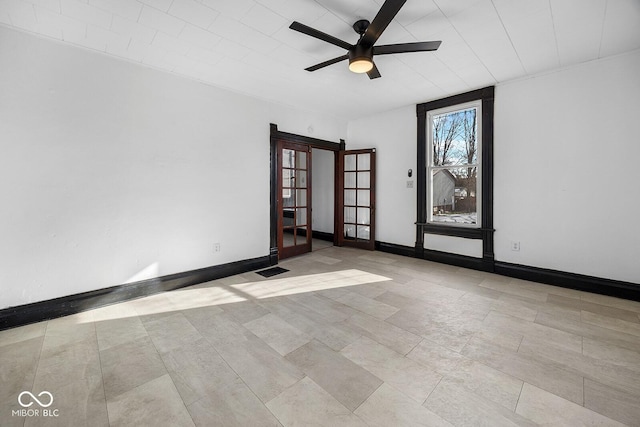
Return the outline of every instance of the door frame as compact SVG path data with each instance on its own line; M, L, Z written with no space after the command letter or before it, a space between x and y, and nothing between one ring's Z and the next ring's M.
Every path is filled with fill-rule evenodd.
M338 151L345 151L345 141L341 138L339 143L291 133L279 131L277 124L270 123L270 242L269 259L270 265L276 265L278 262L278 216L277 205L278 171L279 155L277 147L277 141L281 140L298 144L304 144L314 148L332 151L334 152L334 245L337 245L337 229L338 225L335 216L338 211L338 201L337 197L338 185Z
M289 141L278 139L278 154L284 152L284 150L294 150L293 164L290 164L288 170L293 171L295 179L293 185L288 187L293 194L293 216L292 221L293 225L292 229L293 233L293 245L285 247L284 242L285 228L284 223L285 215L284 197L278 201L278 238L279 258L286 258L306 253L311 252L312 248L312 173L311 169L312 159L311 149L308 145L304 144L293 143ZM303 244L298 243L299 232L301 227L298 226L298 220L299 206L298 193L303 187L299 187L297 171L304 170L306 178L304 184L304 189L306 195L303 206L306 212L304 223L305 231ZM278 185L277 194L283 194L284 185L283 180L284 165L283 164L283 158L278 158L278 179L281 185ZM298 153L305 153L304 168L300 168Z
M335 220L337 223L336 230L340 229L340 232L335 234L337 237L336 241L338 246L346 246L370 250L375 250L375 222L376 199L375 195L376 181L376 148L366 149L343 150L338 153L339 162L338 165L338 172L337 195L336 199L337 203L340 207L336 212ZM362 154L370 154L370 168L368 171L370 174L370 186L365 189L369 191L370 198L369 201L369 209L370 215L369 219L370 235L368 240L360 240L357 236L357 232L354 240L349 240L345 239L344 230L344 206L345 180L344 176L345 170L344 160L346 155L359 155ZM356 180L356 190L358 185ZM360 169L357 165L356 170Z

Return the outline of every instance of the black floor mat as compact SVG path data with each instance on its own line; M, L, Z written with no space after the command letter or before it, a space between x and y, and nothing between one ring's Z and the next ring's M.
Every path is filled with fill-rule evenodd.
M257 272L256 273L264 277L270 277L286 272L290 271L289 270L279 267L274 267L268 269Z

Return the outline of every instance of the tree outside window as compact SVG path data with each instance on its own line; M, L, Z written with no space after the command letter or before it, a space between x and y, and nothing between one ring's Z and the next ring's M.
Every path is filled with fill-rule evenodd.
M427 181L428 222L477 227L479 223L480 189L478 185L481 175L479 155L481 151L479 138L480 132L477 118L481 113L481 106L478 101L445 109L430 111L427 118L428 145L427 150Z

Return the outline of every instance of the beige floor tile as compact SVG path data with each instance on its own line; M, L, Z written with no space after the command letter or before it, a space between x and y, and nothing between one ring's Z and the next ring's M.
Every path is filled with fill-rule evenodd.
M167 352L193 343L203 338L199 332L189 321L183 313L179 312L165 317L159 318L150 322L146 322L144 326L156 349L161 353Z
M231 344L247 341L247 336L251 333L227 313L220 314L211 311L209 307L200 308L182 311L185 316L204 338L217 348Z
M526 289L533 290L537 292L545 292L551 295L555 295L562 296L575 299L580 299L580 297L583 293L582 291L551 285L541 283L518 279L512 279L508 282L516 284L520 287Z
M424 310L424 302L417 300L406 295L412 292L409 290L405 290L406 294L402 295L399 293L394 291L395 287L387 287L391 288L375 298L376 300L395 307L399 309L404 309L410 311L419 311ZM398 284L397 284L399 286L403 286Z
M495 301L491 307L494 311L511 316L520 318L527 321L532 322L535 320L538 312L538 307L533 303L528 302L507 294L502 296Z
M378 252L374 252L374 253L358 256L357 259L360 260L370 261L375 263L390 264L396 263L397 259L390 256L383 255L383 254Z
M296 303L301 308L318 313L330 322L339 322L349 318L359 311L335 301L336 298L347 293L347 288L343 289L337 288L324 291L311 292L300 294L288 295L286 298ZM333 297L324 296L322 292L339 292L339 295L333 295Z
M248 322L243 325L279 353L283 356L309 342L313 338L295 328L284 320L273 314L269 313L252 321Z
M285 427L292 426L348 426L363 427L367 425L311 379L306 377L266 404L269 409Z
M519 353L506 353L499 348L478 340L471 340L469 344L463 349L462 354L469 358L480 362L523 381L533 384L579 404L583 404L583 377L577 374L561 368L556 364L551 364L543 362Z
M478 286L489 288L503 293L527 298L536 301L544 302L547 298L548 294L545 290L531 289L525 286L520 286L519 282L515 280L506 283L500 280L488 279L484 279Z
M342 404L350 410L357 408L382 383L380 379L358 365L318 341L314 340L289 354L285 357Z
M35 376L44 338L41 336L18 342L0 347L0 404L7 402L11 402L11 407L2 406L3 411L11 409L17 409L21 408L17 404L18 395L23 391L30 391L32 387Z
M134 307L133 300L130 301L113 304L91 310L94 322L99 322L111 320L123 319L131 317L137 317L138 313Z
M510 410L515 410L522 387L523 381L484 364L470 359L464 359L457 365L457 369L449 371L446 377L447 381L454 383L459 384L481 396Z
M136 313L140 316L143 323L174 314L178 309L168 297L166 293L161 293L133 300L129 302L130 307L134 309Z
M622 391L591 380L587 378L584 385L585 389L585 399L584 406L598 413L631 426L640 424L640 394L631 394L626 391Z
M100 350L102 350L131 341L136 341L148 335L146 330L138 316L99 321L95 323L98 346Z
M425 339L418 344L412 351L407 354L407 358L415 361L430 369L435 371L442 375L446 375L457 370L459 365L467 359L459 353L444 347Z
M524 335L501 329L497 330L483 325L479 330L475 332L472 339L477 339L502 348L505 350L516 353L523 339Z
M312 256L314 261L329 265L334 265L342 262L342 260L318 254L313 254Z
M640 352L640 341L637 336L598 326L586 323L561 315L549 313L539 313L536 319L535 323L589 338L597 340L602 342L634 351Z
M247 340L224 346L216 347L216 349L223 358L244 381L249 387L263 402L267 402L304 377L304 373L256 336Z
M382 286L382 284L366 284L362 285L352 286L347 289L351 292L359 294L368 298L374 299L386 291Z
M582 321L586 323L605 328L640 337L640 323L635 322L631 322L617 318L589 312L582 310Z
M45 383L48 388L56 388L63 385L68 382L90 377L101 377L101 370L99 353L97 343L95 339L88 339L88 340L76 342L66 345L50 347L43 347L40 357L34 385Z
M423 338L396 326L367 315L361 314L357 314L345 321L345 324L357 332L374 340L401 354L406 354L414 348Z
M621 366L605 362L580 353L559 349L541 344L535 340L531 340L525 337L518 353L535 359L542 363L550 366L555 365L569 372L609 385L614 385L635 395L640 396L640 372Z
M578 312L585 311L592 313L619 319L635 323L640 323L637 312L632 311L586 301L583 300L553 295L549 295L548 302L564 307L570 308Z
M423 298L427 301L456 301L462 297L466 292L462 290L457 289L447 286L449 282L446 280L441 284L432 283L426 280L414 279L408 282L407 282L405 286L420 291Z
M159 377L167 373L163 362L155 347L149 338L146 337L135 342L130 342L101 351L100 356L105 394L108 400Z
M35 323L2 331L0 331L0 347L7 345L29 340L35 338L42 337L45 333L46 328L48 321Z
M630 350L610 344L605 343L600 341L585 337L583 340L583 355L617 366L621 366L636 372L640 372L640 352Z
M366 337L362 338L342 350L341 354L353 362L364 368L388 384L420 404L427 398L441 379L441 375Z
M343 323L330 322L316 311L312 310L307 310L303 307L285 297L286 298L273 298L266 302L261 302L262 305L297 329L325 344L334 350L339 351L349 344L358 339L361 335L347 326Z
M78 342L96 340L96 332L94 323L78 323L74 317L67 316L62 318L55 319L48 322L43 345L43 348L49 348L73 344Z
M387 427L390 426L398 427L407 426L452 426L452 424L446 421L420 404L409 398L384 382L362 405L358 407L354 413L371 426Z
M625 310L633 311L640 314L640 302L636 301L622 299L605 295L595 294L596 293L583 292L581 295L581 299L585 301L608 306Z
M195 426L169 375L165 374L113 398L107 399L110 426L135 426L169 425L173 427Z
M217 307L218 301L221 294L220 290L214 287L199 287L190 286L171 291L164 294L176 310L188 309L198 307ZM218 311L222 312L222 308L218 307Z
M3 417L3 427L23 427L25 423L26 415L25 417L9 415L5 415L5 409L7 412L7 414L11 414L11 410L25 409L14 402L9 402L5 403L0 400L0 404L3 409L2 411Z
M286 298L296 303L297 306L317 313L324 317L328 322L338 322L344 320L358 312L352 308L339 303L330 298L319 295L319 291L314 293L307 293L291 295L287 296ZM341 294L342 296L346 291Z
M204 397L188 406L187 408L196 426L208 427L213 426L237 427L254 426L277 426L281 425L271 412L267 408L244 383L240 378L236 376L234 380L225 383L208 392Z
M582 336L567 332L566 331L528 321L515 317L492 311L487 316L483 322L484 326L488 328L513 332L537 339L547 345L566 349L578 352L582 350Z
M204 398L213 393L217 393L220 388L236 382L238 376L207 341L203 339L188 346L162 354L162 359L177 389L186 405L190 405Z
M269 313L269 311L265 309L258 304L252 301L236 302L219 306L224 312L229 314L234 320L241 324L257 319Z
M353 292L348 293L343 295L336 299L336 301L376 318L383 320L389 317L398 311L397 308Z
M498 426L531 426L535 424L496 403L486 399L463 386L447 379L443 379L425 402L423 406L430 410L444 419L456 426L468 426L472 427L481 426L493 427Z
M96 375L86 376L70 376L64 381L50 376L38 377L34 386L34 390L47 390L53 395L53 403L48 409L52 411L57 410L57 417L35 417L26 419L25 426L58 426L62 427L87 425L86 426L109 426L106 401L100 373Z
M595 426L622 426L622 424L581 406L532 385L525 383L517 406L516 413L538 424L548 425Z

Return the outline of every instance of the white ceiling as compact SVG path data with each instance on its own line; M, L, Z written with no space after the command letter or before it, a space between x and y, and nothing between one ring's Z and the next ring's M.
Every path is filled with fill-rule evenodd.
M443 40L439 51L380 56L375 59L383 78L374 80L349 72L345 61L312 73L306 72L304 68L345 53L342 49L289 29L289 24L295 20L352 43L359 37L350 26L358 19L373 19L384 0L0 0L0 24L21 29L252 96L305 109L327 112L346 119L350 119L434 99L509 80L640 48L640 0L408 0L377 44L434 40Z

